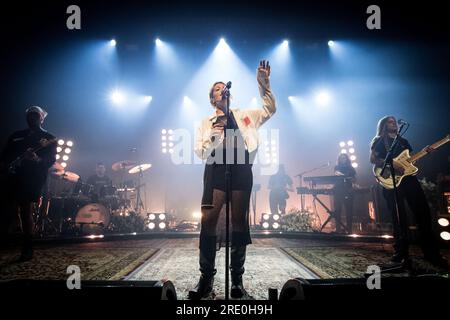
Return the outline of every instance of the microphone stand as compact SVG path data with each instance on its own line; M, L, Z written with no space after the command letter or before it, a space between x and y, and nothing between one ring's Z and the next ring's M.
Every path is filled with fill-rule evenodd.
M395 173L394 163L393 159L395 150L399 142L399 138L403 136L409 128L409 124L407 124L406 128L403 132L404 123L402 123L386 155L380 175L383 176L384 171L389 167L390 174L393 182L394 198L393 197L394 205L395 215L394 219L396 219L400 232L399 236L405 239L408 235L403 234L401 226L402 225L402 221L399 209L399 200L398 191ZM409 264L409 260L405 260L405 262L397 267L397 265L388 267L381 270L381 273L402 272Z
M227 129L231 122L230 109L230 94L229 89L223 92L226 96L226 108L225 112L227 121L224 131L225 155L225 165L226 163L225 176L226 188L225 193L226 207L225 211L226 227L226 233L225 256L225 300L229 300L229 269L228 267L230 263L230 250L229 246L230 238L229 236L230 220L231 181L232 177L231 172L231 168L227 158L228 150L232 143L228 143L227 134Z

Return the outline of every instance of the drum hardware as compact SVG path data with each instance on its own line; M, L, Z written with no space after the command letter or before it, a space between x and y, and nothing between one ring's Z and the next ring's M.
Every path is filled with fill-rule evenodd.
M137 214L140 214L142 208L145 212L145 208L141 197L141 187L145 187L145 183L141 185L141 180L143 177L143 172L149 170L152 166L153 165L147 163L145 164L141 164L134 167L129 170L128 173L133 174L138 174L138 185L136 188L137 192L136 197L136 207L135 209Z

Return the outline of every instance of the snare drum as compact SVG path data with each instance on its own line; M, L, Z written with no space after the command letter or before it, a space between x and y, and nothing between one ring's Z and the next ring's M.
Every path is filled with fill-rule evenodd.
M110 212L104 205L97 203L91 203L82 207L77 213L75 220L76 225L80 230L81 234L100 234L104 232L107 228L110 222Z

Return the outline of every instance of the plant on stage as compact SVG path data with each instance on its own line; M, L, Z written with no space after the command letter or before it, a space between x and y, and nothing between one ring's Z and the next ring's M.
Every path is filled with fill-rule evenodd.
M280 220L281 224L281 229L285 231L298 232L311 232L315 231L315 227L317 224L317 220L316 216L312 213L307 211L303 212L296 208L291 208L288 213L282 216Z
M419 179L419 181L425 194L427 200L431 210L432 214L437 214L439 209L439 192L436 184L430 181L427 181L426 178L421 178L423 179Z
M134 212L130 212L129 214L121 216L119 215L114 215L111 219L110 232L115 233L124 233L143 232L145 229L145 221L141 216Z

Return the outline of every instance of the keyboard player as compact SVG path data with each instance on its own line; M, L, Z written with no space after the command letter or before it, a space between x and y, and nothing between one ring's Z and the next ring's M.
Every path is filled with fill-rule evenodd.
M343 209L345 209L346 219L346 231L350 234L352 233L353 211L353 190L352 186L356 178L356 172L352 165L349 156L346 154L342 153L338 155L337 164L334 168L334 174L337 176L342 176L346 178L339 181L334 185L334 204L336 224L336 233L343 233L341 219Z

